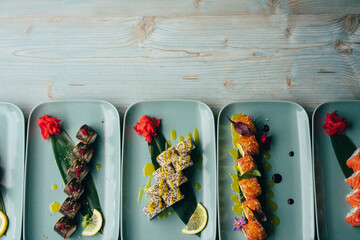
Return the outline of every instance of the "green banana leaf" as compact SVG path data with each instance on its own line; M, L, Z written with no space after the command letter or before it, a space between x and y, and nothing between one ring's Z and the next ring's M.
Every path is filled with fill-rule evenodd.
M51 135L51 140L53 151L57 165L63 180L66 185L71 178L68 174L67 176L67 171L70 167L72 163L75 159L71 154L75 145L75 144L64 130L62 130L59 135ZM81 199L82 204L81 213L84 217L87 213L92 216L93 209L97 209L102 215L102 210L97 192L94 181L92 177L89 173L85 181L82 182L85 190ZM104 226L105 220L103 216L103 225L101 230L101 234Z
M191 185L188 180L185 184L180 185L180 191L184 194L184 199L172 205L174 211L183 222L185 224L187 224L191 216L195 210L197 206L197 202L196 197ZM161 152L165 151L166 144L166 140L162 133L158 129L158 133L149 144L149 152L153 163L156 170L159 166L156 160L156 158ZM189 176L184 171L184 175L187 177Z
M343 134L342 135L338 134L335 134L330 137L333 148L337 159L345 178L347 178L351 176L353 172L353 170L346 165L346 162L357 148L355 144L352 141L347 135Z

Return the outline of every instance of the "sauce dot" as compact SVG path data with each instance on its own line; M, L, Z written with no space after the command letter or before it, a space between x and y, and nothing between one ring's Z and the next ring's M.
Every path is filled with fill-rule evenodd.
M272 177L272 181L275 183L280 183L282 180L282 176L279 174L274 174Z
M289 198L287 202L289 202L287 203L291 205L294 204L294 200L290 198L290 200Z
M292 150L290 153L289 151L289 156L292 157L294 156L294 152Z
M270 129L268 125L264 125L262 129L264 133L265 132L268 132Z

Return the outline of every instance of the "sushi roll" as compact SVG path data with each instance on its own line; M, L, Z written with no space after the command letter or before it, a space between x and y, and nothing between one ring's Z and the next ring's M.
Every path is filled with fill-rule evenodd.
M239 181L238 183L243 194L246 199L250 199L255 198L261 195L262 193L261 187L259 183L258 182L256 177L252 177L254 178L244 179Z
M196 147L195 146L192 142L191 138L190 137L186 137L185 139L178 144L174 146L177 151L179 155L184 155L188 154L192 150Z
M167 186L165 179L161 180L159 184L156 184L152 186L147 190L147 194L149 195L151 199L158 201L162 199L160 198L164 195L168 194L169 190L168 184Z
M193 161L191 159L190 155L179 155L181 156L176 156L173 158L172 159L172 165L174 168L176 172L181 171L186 168L193 165Z
M69 218L74 218L76 214L81 207L81 204L73 199L69 197L65 199L60 208L59 212L65 216Z
M355 207L357 208L353 208L347 215L345 219L345 221L349 223L350 225L354 227L355 226L360 226L360 207Z
M165 203L166 207L168 207L183 199L184 197L181 192L179 188L177 187L175 187L172 189L169 188L169 190L168 194L162 196L163 199Z
M260 202L257 200L259 199L253 198L255 199L250 199L243 202L242 205L245 215L247 218L247 219L251 220L266 221L266 217L264 213L262 212L262 208ZM254 212L258 213L256 216L254 213ZM257 219L257 218L261 218L262 219Z
M54 231L58 233L59 235L65 239L68 239L75 231L77 227L76 225L72 223L71 219L66 217L66 216L61 217L56 223L54 227Z
M260 223L256 220L249 220L247 224L242 226L243 231L247 239L248 240L262 240L266 238L267 236L267 235L264 229Z
M356 207L360 206L360 189L356 189L358 190L354 190L349 193L346 197L346 199L352 207Z
M75 178L72 178L66 185L64 188L64 191L67 195L75 200L78 200L81 196L84 191L84 190L83 186L82 186L80 181Z
M236 160L239 169L241 173L242 174L251 170L257 170L257 167L255 163L253 158L250 156L247 156L240 158Z
M169 164L171 163L171 159L177 156L177 152L175 148L176 147L170 147L159 155L158 156L156 159L160 166L164 166Z
M179 187L179 186L187 181L187 179L183 174L181 171L177 171L179 172L176 172L174 178L170 179L172 178L166 180L170 188L173 189L175 187Z
M151 200L149 204L144 207L143 210L145 214L148 218L150 220L166 208L165 205L161 199L157 200L159 201Z
M75 147L72 152L72 154L74 157L75 158L80 160L81 161L85 161L83 162L89 163L93 155L94 150L87 145L82 142L79 142Z
M360 171L359 171L355 173L353 173L348 179L347 177L346 182L354 189L352 190L356 190L360 188Z
M259 145L254 135L251 136L241 136L238 141L237 143L237 147L242 151L242 155L245 156L249 156L247 155L254 156L259 154Z
M80 141L87 145L93 143L95 140L97 136L97 134L92 128L85 124L86 125L81 126L81 127L77 133L76 136Z
M235 120L235 122L241 122L245 124L246 124L252 134L255 134L256 133L256 129L251 116L249 116L245 115L245 116L240 117Z
M67 174L72 177L75 178L79 179L79 181L82 181L87 175L90 171L90 167L89 164L84 163L77 159L76 158L69 169L68 168Z
M346 162L347 166L353 169L354 172L356 172L360 171L360 148L356 149L349 159Z
M164 179L173 179L175 176L175 171L171 165L169 164L167 165L165 165L159 168L155 171L154 170L153 175L157 183L160 184L161 180Z

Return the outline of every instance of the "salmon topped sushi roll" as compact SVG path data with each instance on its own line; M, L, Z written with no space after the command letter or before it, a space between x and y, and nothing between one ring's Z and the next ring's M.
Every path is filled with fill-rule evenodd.
M348 167L352 168L354 172L356 172L360 171L360 148L356 149L355 151L347 161L346 163Z
M258 182L256 177L252 177L254 178L244 179L239 181L238 183L243 194L246 199L250 199L258 197L262 192L260 184Z
M267 235L264 229L260 223L256 220L249 220L247 224L243 226L242 227L242 228L247 239L248 240L262 240L266 238L267 236Z
M250 156L247 156L240 158L235 161L238 163L238 166L241 173L242 174L251 170L257 170L257 167L255 163L253 158Z
M266 218L264 213L262 211L261 205L257 198L253 198L255 199L250 199L243 202L242 205L245 215L249 220L257 220L256 217L259 217L254 215L254 211L256 211L262 215L261 217L263 218L264 217ZM263 219L258 219L261 221L263 221Z
M348 214L345 219L345 221L347 221L350 225L354 227L355 226L360 226L360 207L355 207L357 208L353 208Z
M243 152L242 156L248 156L246 155L254 156L259 154L259 145L254 135L250 136L241 136L238 141L237 143L237 147Z
M346 182L354 189L352 190L356 190L360 188L360 171L359 171L355 173L353 173L348 179L347 177Z
M251 116L243 116L238 118L234 121L237 122L241 122L247 125L247 126L252 134L255 134L256 133L256 129Z
M356 189L358 190L354 190L349 193L346 197L346 199L352 207L356 207L360 206L360 189Z

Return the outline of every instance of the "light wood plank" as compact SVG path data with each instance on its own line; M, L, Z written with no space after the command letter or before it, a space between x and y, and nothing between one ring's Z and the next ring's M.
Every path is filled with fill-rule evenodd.
M104 99L116 105L122 115L130 104L140 100L164 98L196 99L209 104L216 114L224 104L234 101L262 99L278 99L295 101L302 105L310 112L323 101L339 99L359 99L360 63L360 32L358 28L351 33L345 31L339 15L240 15L242 16L196 17L100 17L95 18L73 17L60 18L36 17L1 17L0 22L0 101L8 101L19 105L27 114L36 104L48 100L75 99Z
M314 14L325 13L348 14L352 13L355 14L360 12L360 1L356 0L272 0L150 0L108 0L106 1L92 0L19 0L0 0L0 15L5 16L98 16L179 16L230 15L247 14L251 13L260 14Z

